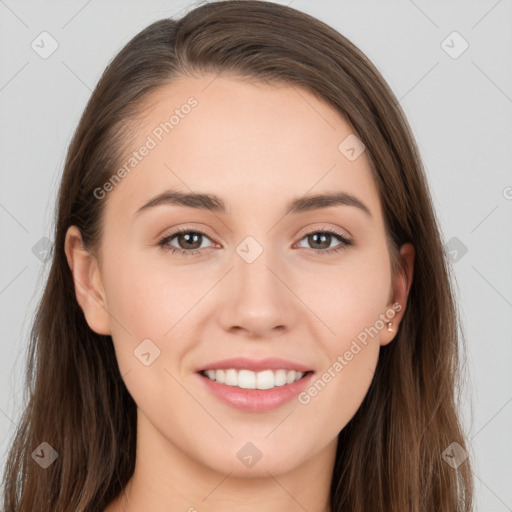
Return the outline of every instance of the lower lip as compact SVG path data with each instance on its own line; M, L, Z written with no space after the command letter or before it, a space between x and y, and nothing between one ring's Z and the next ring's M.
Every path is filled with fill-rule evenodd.
M276 409L281 406L290 401L300 393L311 381L314 373L312 372L292 383L264 390L254 389L246 389L219 383L208 378L199 373L198 374L200 378L209 391L222 401L235 408L248 412L266 412Z

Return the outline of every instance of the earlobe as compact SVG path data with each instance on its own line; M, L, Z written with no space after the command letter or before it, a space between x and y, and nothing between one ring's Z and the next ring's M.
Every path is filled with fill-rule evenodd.
M380 337L380 346L386 345L392 341L396 335L400 323L405 313L408 296L412 284L414 271L415 250L413 244L407 243L400 248L400 256L404 261L405 273L401 273L396 277L395 286L395 293L391 302L388 306L388 311L394 311L395 315L388 321L392 324L387 323Z
M67 231L65 241L65 254L72 274L77 301L81 308L88 324L91 329L98 334L107 335L111 334L109 317L106 299L101 278L100 271L96 257L83 247L82 237L79 229L75 226L70 226Z

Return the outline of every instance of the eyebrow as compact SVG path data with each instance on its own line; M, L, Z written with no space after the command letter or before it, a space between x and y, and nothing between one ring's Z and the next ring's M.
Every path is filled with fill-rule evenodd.
M218 213L227 213L227 206L223 199L213 194L203 193L189 193L171 190L168 190L154 197L136 211L135 216L149 209L162 205L174 205L188 207ZM300 197L292 200L287 204L287 212L295 214L336 206L350 206L358 208L371 218L372 216L370 210L362 201L355 196L345 192L338 191Z

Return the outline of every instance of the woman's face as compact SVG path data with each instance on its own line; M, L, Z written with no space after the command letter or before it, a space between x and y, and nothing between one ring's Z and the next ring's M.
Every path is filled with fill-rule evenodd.
M389 343L395 334L386 328L389 319L395 332L404 311L407 287L400 278L394 295L381 206L366 154L347 123L334 109L299 87L253 84L235 77L184 78L152 95L142 118L135 124L136 141L119 166L119 183L111 182L95 194L106 202L98 268L92 264L87 275L99 295L94 301L82 294L79 299L93 331L112 334L121 374L138 407L138 442L152 452L182 458L220 472L251 476L281 473L333 452L338 434L357 411L372 381L381 345ZM340 201L305 200L311 196L345 194ZM172 199L174 193L202 195L182 200ZM290 372L295 369L306 374L294 384L283 383L301 376ZM199 370L209 370L210 377L227 383L211 380Z

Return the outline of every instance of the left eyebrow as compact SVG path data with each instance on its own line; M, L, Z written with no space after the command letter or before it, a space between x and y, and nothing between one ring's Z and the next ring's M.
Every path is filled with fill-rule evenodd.
M227 207L225 201L221 198L213 194L199 193L188 193L171 190L168 190L154 197L136 211L135 216L151 208L161 205L174 205L194 208L219 213L227 213ZM359 199L355 196L344 192L331 192L321 194L305 196L294 199L288 203L286 211L294 214L336 206L350 206L355 207L361 210L371 217L373 217L368 207Z
M292 200L288 205L287 211L291 213L300 213L313 210L337 206L352 206L358 208L364 212L370 217L373 217L368 207L359 199L355 196L344 192L332 192L322 194L305 196Z

